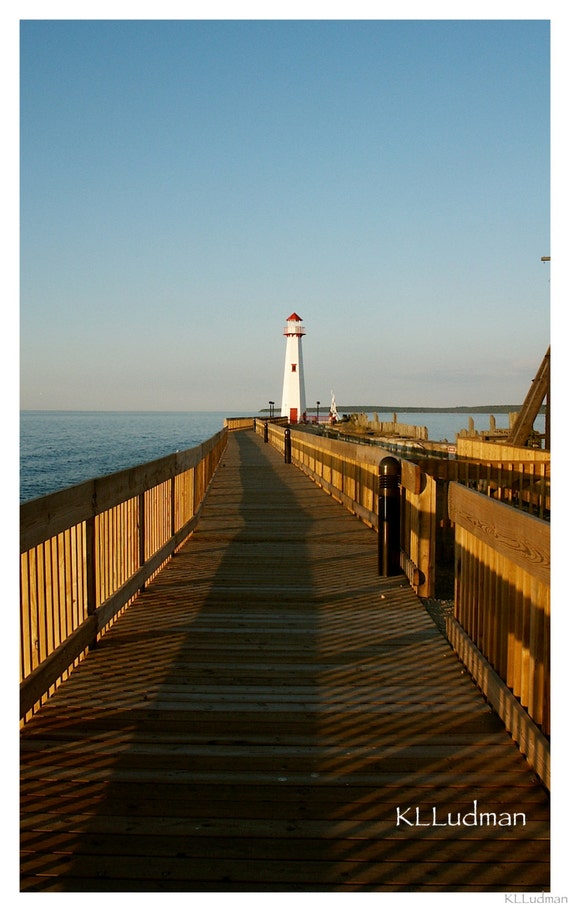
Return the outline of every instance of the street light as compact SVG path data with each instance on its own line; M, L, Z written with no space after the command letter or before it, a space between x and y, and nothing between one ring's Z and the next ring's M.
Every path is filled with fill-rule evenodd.
M275 405L274 401L270 400L269 399L270 414L270 418L273 418L274 416L274 405Z
M318 399L316 404L317 406L317 425L319 422L319 412L320 402Z

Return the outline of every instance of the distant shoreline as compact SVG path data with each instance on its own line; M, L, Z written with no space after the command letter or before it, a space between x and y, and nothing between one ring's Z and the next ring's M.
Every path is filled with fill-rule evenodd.
M339 414L343 413L348 414L362 412L403 414L408 413L423 413L428 414L439 413L478 414L482 413L499 414L506 414L521 411L522 405L491 405L444 407L427 407L372 405L338 405L337 410ZM312 413L316 412L316 407L308 407L306 411ZM321 406L319 411L324 414L327 406ZM545 413L545 406L541 406L539 413ZM262 409L263 413L270 409Z
M414 413L463 413L467 414L476 413L494 413L507 414L511 412L517 412L521 410L522 404L518 405L487 405L475 406L437 407L371 406L337 406L338 410L343 412L354 411L379 412ZM540 411L545 411L544 405Z

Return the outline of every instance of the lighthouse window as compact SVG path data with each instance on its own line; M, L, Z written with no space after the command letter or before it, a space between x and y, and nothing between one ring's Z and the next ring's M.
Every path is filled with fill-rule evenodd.
M297 368L297 364L292 364L291 366L292 372L296 372Z

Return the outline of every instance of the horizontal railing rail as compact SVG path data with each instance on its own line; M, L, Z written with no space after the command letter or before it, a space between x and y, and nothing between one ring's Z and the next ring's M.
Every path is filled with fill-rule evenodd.
M256 419L250 416L244 416L240 417L232 417L226 418L224 423L226 428L230 431L243 430L252 428Z
M540 735L548 736L550 732L550 528L549 523L453 482L449 489L449 514L455 525L455 586L454 617L448 624L449 637L487 695L497 701L497 708L516 740L522 739L524 752L543 755L541 776L545 777L547 745ZM519 704L540 732L520 722ZM533 763L536 769L540 765L535 757Z
M224 450L228 433L226 428L200 445L129 469L95 479L25 503L20 508L21 683L20 706L22 718L26 718L40 706L114 620L192 532L209 485Z
M488 460L480 461L469 459L446 460L420 457L417 461L422 470L443 482L458 482L481 493L543 519L549 520L551 499L550 468L550 461L518 460Z
M230 431L243 430L255 428L259 425L263 425L265 421L284 426L288 424L288 419L284 417L254 416L245 416L243 417L231 417L225 419L225 427Z

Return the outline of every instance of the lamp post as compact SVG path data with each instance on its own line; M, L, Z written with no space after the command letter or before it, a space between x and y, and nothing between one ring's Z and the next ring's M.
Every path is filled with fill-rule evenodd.
M269 399L270 414L270 418L273 418L274 416L274 401L270 400Z
M320 402L318 399L316 403L317 407L317 425L319 422L319 412Z

